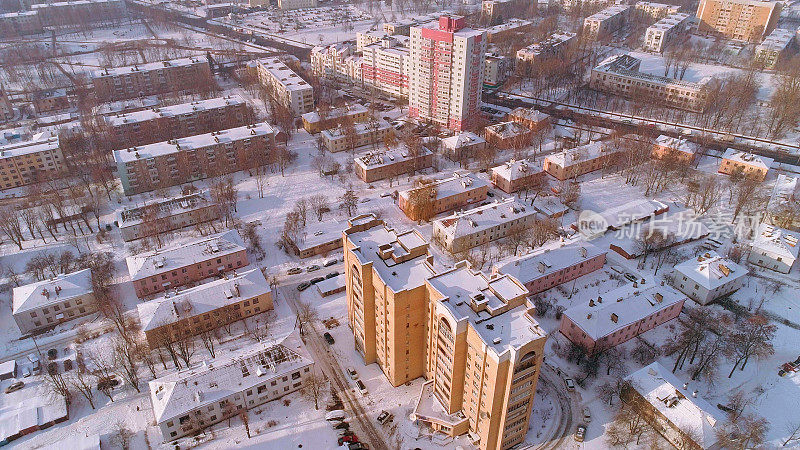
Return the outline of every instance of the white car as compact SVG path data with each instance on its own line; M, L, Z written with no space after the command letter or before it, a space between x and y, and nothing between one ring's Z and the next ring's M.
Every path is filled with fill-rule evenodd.
M352 380L357 380L359 377L359 375L356 370L352 367L347 367L347 369L346 369L348 374Z
M591 417L591 412L589 408L584 406L583 411L584 422L588 423L591 422L592 418Z
M326 421L343 421L346 417L346 412L343 410L335 410L328 412L325 417Z

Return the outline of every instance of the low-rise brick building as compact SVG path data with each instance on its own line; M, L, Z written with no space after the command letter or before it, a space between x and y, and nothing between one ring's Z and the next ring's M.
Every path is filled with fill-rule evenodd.
M0 146L0 190L13 188L42 181L59 175L66 171L66 163L59 145L59 137L43 137L38 139Z
M589 173L603 168L609 165L613 160L619 156L621 150L614 146L607 145L600 141L596 141L589 144L565 150L558 153L546 155L543 165L544 170L554 177L562 181Z
M433 153L421 145L414 155L404 144L398 144L395 148L386 150L370 152L356 158L354 168L357 175L362 181L369 183L406 174L412 174L420 170L431 167L433 163Z
M12 297L12 315L23 335L48 328L69 320L95 312L97 308L94 295L90 268L75 272L59 275L53 278L14 288Z
M249 169L268 160L270 151L275 147L275 131L267 122L240 127L114 151L113 155L121 183L126 196L182 184L205 178L212 175L225 174Z
M686 297L668 286L660 286L644 287L627 285L600 296L582 300L578 305L566 310L563 314L559 330L567 339L584 349L587 354L593 354L616 346L677 317L681 312Z
M724 154L718 170L718 172L728 175L739 174L749 179L761 182L765 180L774 160L770 158L738 150L729 147Z
M412 220L419 220L420 212L414 202L416 196L431 194L430 200L425 200L426 204L425 209L433 215L438 214L485 200L488 192L488 183L471 174L457 174L452 177L435 181L431 184L403 191L398 194L398 203L401 210Z
M518 149L523 148L529 145L532 138L533 132L530 128L521 125L516 122L510 121L484 127L484 137L487 143L499 149L505 149L514 148Z
M174 230L192 226L218 219L220 216L218 207L209 201L204 192L195 192L175 197L150 199L141 204L124 208L118 211L116 221L124 241L130 241Z
M246 249L237 231L228 231L174 247L127 257L126 262L137 297L141 298L193 283L228 272L239 270L249 264Z
M693 163L698 151L698 146L694 143L686 140L665 135L659 135L656 139L651 153L652 157L658 159L673 158L681 162L688 164Z
M324 116L318 111L314 111L305 113L301 116L304 129L310 133L314 134L329 129L334 128L348 121L355 123L364 122L368 120L369 116L369 112L367 108L360 104L355 104L329 110Z
M345 127L339 127L322 131L321 134L322 140L326 148L332 153L355 149L359 147L378 143L382 144L385 136L389 134L393 134L394 130L385 120L380 119L373 121L353 124L353 133L347 132Z
M537 165L529 164L527 160L513 160L491 169L491 182L498 188L509 194L534 186L541 185L545 179L545 173L543 169Z
M207 85L213 81L208 61L203 57L192 57L112 68L104 68L94 72L91 76L92 83L96 97L101 101L105 102L180 91L195 91L198 87Z

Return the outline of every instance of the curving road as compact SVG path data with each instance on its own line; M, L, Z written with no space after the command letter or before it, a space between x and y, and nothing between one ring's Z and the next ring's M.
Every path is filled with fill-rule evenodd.
M563 380L549 364L542 364L542 369L539 382L555 394L555 400L557 400L560 411L557 424L553 431L553 435L549 440L537 447L543 449L557 449L564 448L567 440L572 438L573 425L576 421L574 415L576 411L580 410L573 397L565 390Z

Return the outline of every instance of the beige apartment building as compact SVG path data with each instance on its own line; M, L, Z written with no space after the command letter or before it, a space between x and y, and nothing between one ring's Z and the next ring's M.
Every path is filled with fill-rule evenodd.
M687 38L693 23L692 21L693 17L685 13L677 13L668 16L647 28L645 38L644 49L654 52L661 53L669 47L682 39Z
M723 155L718 171L720 173L728 175L736 174L740 174L746 178L757 181L762 182L766 179L768 172L774 161L770 158L738 150L729 147Z
M106 117L106 122L109 127L116 148L145 145L162 141L247 125L253 122L254 116L247 102L239 95L227 96L162 107L157 107L129 113L124 113Z
M551 58L561 58L570 53L577 43L577 34L570 32L555 32L550 35L544 40L518 50L516 54L516 60L531 63L537 63L545 61Z
M755 48L754 60L759 64L766 68L774 68L779 62L783 61L796 51L796 31L789 30L781 28L776 28Z
M496 187L509 194L534 186L541 185L545 179L545 173L543 168L539 165L534 163L530 163L526 160L516 160L512 159L506 163L491 169L491 181Z
M562 181L580 176L603 168L609 165L614 159L618 157L620 150L613 146L607 145L599 140L586 145L564 150L562 152L546 155L543 165L544 170L552 176Z
M678 6L660 3L644 1L640 1L636 3L635 2L633 14L639 17L657 21L669 15L675 14L680 11L680 6Z
M158 348L161 342L173 342L189 336L196 336L204 332L213 330L223 326L274 309L270 285L258 267L250 270L238 273L234 272L231 276L225 275L219 279L187 289L176 292L167 291L165 295L149 301L139 303L137 307L140 323L150 348Z
M705 77L697 82L693 82L640 72L641 60L626 54L619 54L608 58L591 70L590 87L595 90L651 103L669 106L695 112L702 112L707 106L708 90L713 88L715 80L711 77Z
M103 68L93 73L91 79L96 97L101 101L106 102L179 91L194 91L200 86L207 85L213 81L208 61L203 57L191 57L151 63L113 68Z
M270 150L274 148L274 129L266 122L240 127L114 151L113 156L125 195L131 195L190 182L211 176L225 174L252 168L268 160Z
M259 82L270 90L270 93L276 101L297 116L314 110L314 94L313 89L309 84L282 61L276 58L257 60L255 66Z
M694 143L681 138L677 138L666 135L659 135L654 142L651 156L656 159L674 158L678 161L688 164L692 164L699 150L698 146Z
M730 39L745 41L758 41L771 33L777 24L783 4L777 1L761 0L701 0L696 14L699 20L698 32L703 33L723 36Z
M94 295L90 269L86 269L66 274L61 274L53 278L14 288L12 298L12 314L14 319L23 335L36 331L52 327L58 324L97 311Z
M420 213L413 203L414 197L426 191L430 192L431 198L427 208L432 216L464 206L486 200L489 187L488 183L472 174L463 174L457 173L452 177L435 181L428 185L401 191L398 195L398 205L408 218L415 220L420 220Z
M367 108L357 103L355 104L333 109L323 115L319 110L306 113L302 115L303 126L305 130L312 134L318 133L328 129L334 128L347 122L357 123L367 121L370 116Z
M317 0L278 0L278 5L279 9L284 10L288 10L310 8L315 8L319 5Z
M367 364L377 362L391 383L396 386L421 376L427 378L410 418L448 436L456 436L468 433L471 443L483 450L505 449L521 443L527 431L542 360L546 335L534 318L534 308L527 300L528 291L518 280L506 275L489 276L472 270L465 261L438 275L434 272L426 241L414 230L399 234L368 214L358 223L344 232L345 252L345 271L349 321L354 334L356 349Z
M412 174L420 170L431 167L433 163L433 153L422 145L416 154L412 154L404 144L399 144L395 147L367 153L356 158L354 168L357 175L362 181L369 183L406 174Z
M321 131L322 140L327 150L333 153L349 150L354 150L359 147L378 143L382 145L383 138L389 134L393 134L394 130L389 123L382 119L375 119L368 122L353 124L354 133L348 133L344 127L339 127Z
M610 6L584 19L583 30L584 35L590 39L599 40L606 39L610 37L624 26L627 21L631 6L621 4Z
M514 233L520 233L529 228L539 219L536 209L517 200L513 196L506 199L499 200L442 218L434 221L432 234L434 241L453 254L468 250L485 243L504 238Z
M550 116L540 111L538 111L533 108L519 107L508 113L507 120L515 122L528 128L535 132L543 129L551 125Z
M42 181L62 173L66 170L66 163L59 145L59 137L49 137L0 146L0 190L13 188Z

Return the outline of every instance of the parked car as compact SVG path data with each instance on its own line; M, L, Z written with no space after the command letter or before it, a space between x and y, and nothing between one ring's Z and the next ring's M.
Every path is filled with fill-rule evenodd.
M329 345L333 345L335 342L334 338L332 336L329 332L325 332L323 336L326 341Z
M344 421L336 423L333 426L334 429L349 429L349 424L346 422L342 422Z
M313 272L321 269L319 265L311 265L305 270L308 272Z
M359 390L362 395L366 395L369 393L368 392L365 385L362 380L358 379L360 380L356 380L356 384Z
M348 374L352 380L356 380L360 377L359 376L357 372L353 367L347 367L347 369L346 369Z
M57 358L58 354L58 353L57 349L52 348L47 351L47 356L49 360L53 360Z
M325 278L323 277L315 277L308 281L312 284L315 284L325 280Z
M586 426L582 424L578 424L576 430L574 437L577 442L583 442L585 438Z
M26 378L30 377L31 376L31 372L30 368L26 367L24 367L23 370L23 377Z
M98 379L97 386L97 390L101 391L105 389L110 389L120 384L119 380L113 376L109 376L107 377L102 377Z
M589 408L588 407L584 407L583 410L583 415L584 421L588 423L591 422L592 418L591 417L591 412Z
M299 274L303 272L301 268L297 267L292 267L294 268L290 268L287 272L288 275L294 275Z
M496 195L493 192L489 191L487 193L488 198L489 197L493 197Z
M73 363L71 359L65 359L63 362L64 372L69 371L73 369Z
M358 442L358 438L354 435L346 435L348 436L343 436L338 438L338 445L342 446L341 445L346 442Z
M58 366L57 362L54 361L47 364L47 371L49 375L54 375L58 373Z
M327 413L325 419L328 421L342 421L344 420L346 416L346 412L343 410L334 410Z
M326 260L323 265L323 267L329 267L334 265L337 264L338 260L336 258L332 258L327 260Z
M303 282L297 286L297 290L302 292L303 291L312 285L311 284L310 282Z
M22 389L24 386L24 382L20 381L16 381L10 385L5 389L5 393L9 393Z
M568 391L574 391L575 387L574 382L571 378L565 378L564 381L565 386Z
M393 414L392 414L385 410L382 410L381 414L379 415L377 419L380 424L384 424L393 420Z
M354 442L356 443L350 443L348 447L348 450L367 450L369 447L365 444L358 442Z
M338 271L334 271L330 273L328 273L325 277L325 279L328 279L333 278L339 275L340 275Z
M29 361L35 365L39 364L39 357L34 353L32 353L28 355L28 357Z

